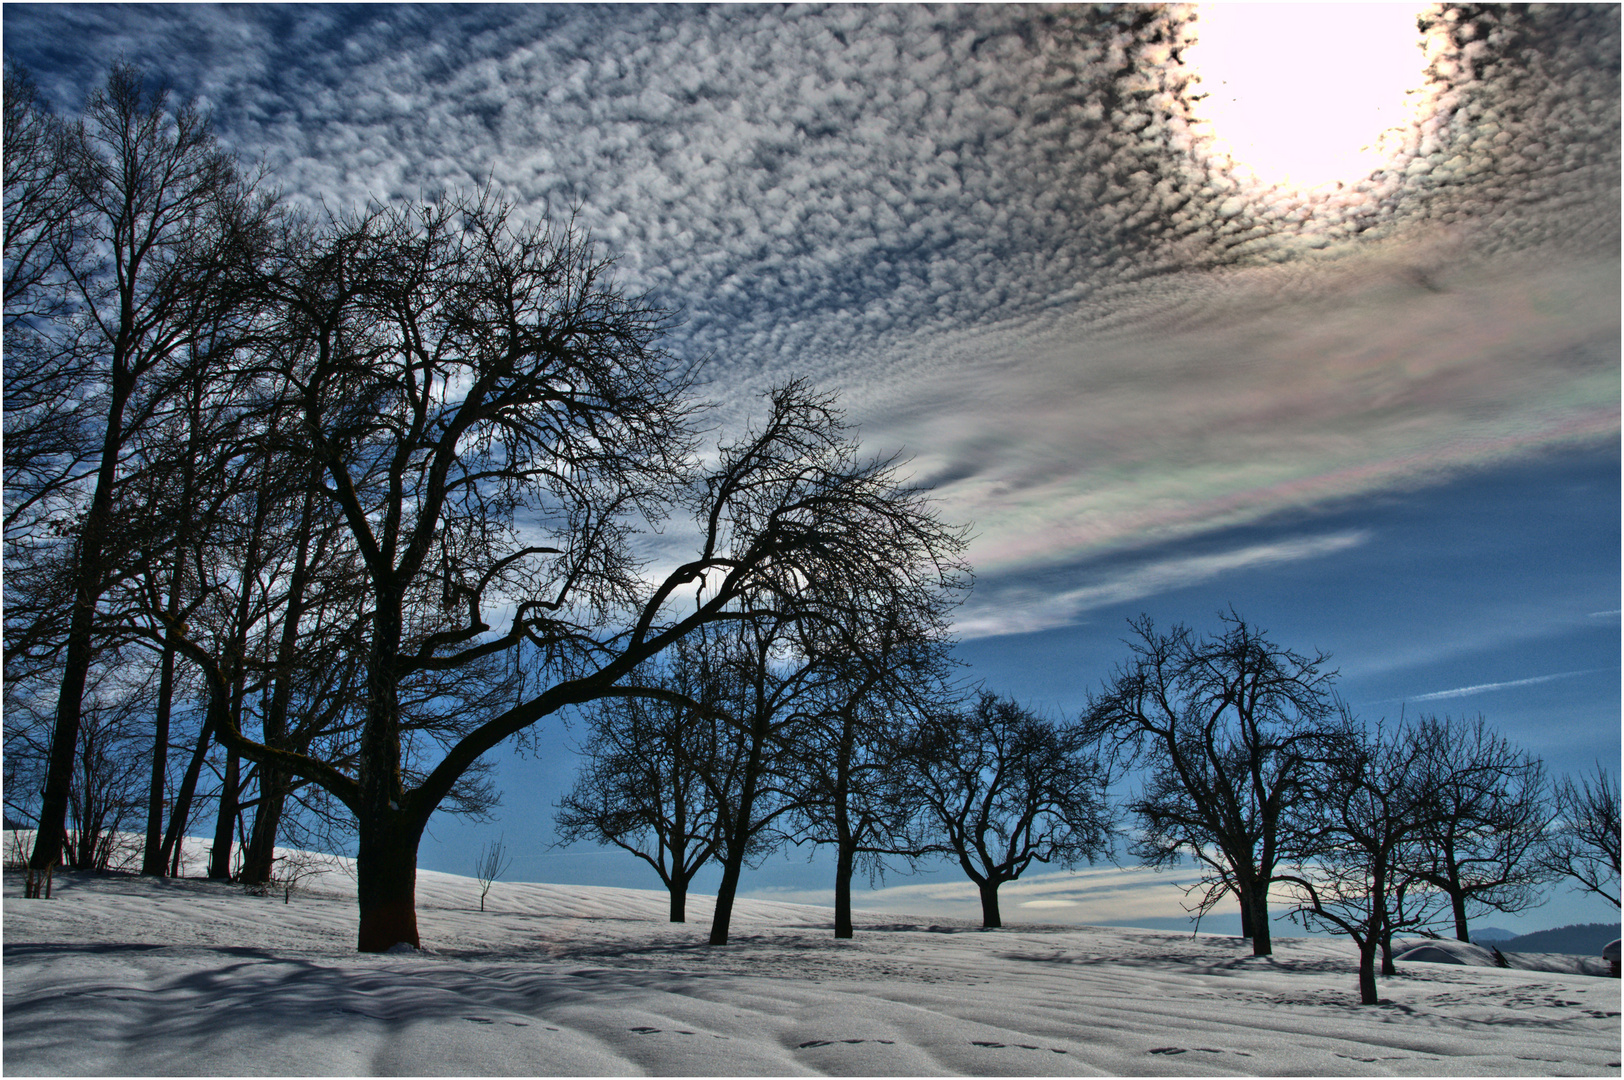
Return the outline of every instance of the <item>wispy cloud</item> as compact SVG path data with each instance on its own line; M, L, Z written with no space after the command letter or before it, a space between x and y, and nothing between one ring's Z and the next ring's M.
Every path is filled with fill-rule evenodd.
M530 213L570 211L616 254L624 282L681 311L676 351L708 358L705 389L735 421L764 386L798 373L842 389L871 449L911 453L951 519L976 525L972 562L987 576L1248 522L1285 509L1407 484L1558 443L1617 437L1619 395L1617 6L1477 15L1472 37L1433 40L1433 114L1397 139L1391 165L1340 191L1312 195L1245 186L1203 161L1178 46L1200 31L1185 7L1110 6L1052 11L1010 6L780 8L538 5L186 6L9 5L4 14L8 56L28 62L57 101L69 105L119 56L146 65L214 109L221 135L249 159L263 159L292 203L346 206L492 181ZM1120 589L1161 587L1149 579L1033 601L1030 626L1053 625Z
M1082 587L1053 592L1029 585L1000 586L996 579L980 583L955 624L955 630L963 639L1030 632L1066 625L1089 610L1127 602L1200 583L1237 570L1327 556L1366 543L1370 534L1362 529L1321 536L1298 538L1248 546L1224 552L1175 558L1109 572L1105 579Z
M1565 672L1516 680L1480 684L1419 695L1406 699L1413 702L1431 701L1463 697L1517 687L1536 685L1562 679L1591 674L1602 669L1585 669L1587 670Z

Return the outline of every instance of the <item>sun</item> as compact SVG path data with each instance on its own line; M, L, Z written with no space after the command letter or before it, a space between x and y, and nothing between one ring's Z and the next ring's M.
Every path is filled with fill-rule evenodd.
M1238 171L1251 173L1260 184L1306 189L1357 181L1386 162L1378 144L1383 132L1410 119L1406 97L1424 84L1424 57L1416 19L1421 9L1408 3L1203 4L1197 9L1196 40L1185 57L1200 79L1196 92L1206 96L1192 105L1193 117L1210 140L1211 150L1230 159Z

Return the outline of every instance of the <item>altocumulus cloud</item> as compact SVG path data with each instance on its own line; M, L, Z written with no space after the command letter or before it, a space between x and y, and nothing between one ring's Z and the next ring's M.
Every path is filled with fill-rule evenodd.
M720 423L736 424L765 386L797 373L840 387L871 448L910 453L920 480L936 485L947 518L975 523L973 560L990 595L1007 576L1398 484L1557 443L1615 438L1618 424L1618 7L1558 6L1486 13L1442 6L1426 14L1421 119L1392 135L1389 165L1346 187L1304 193L1247 186L1206 153L1190 112L1199 85L1183 54L1201 27L1191 8L363 6L73 6L8 6L5 45L60 103L72 103L119 56L150 68L213 109L223 136L247 158L263 160L294 204L348 206L492 181L531 213L572 214L618 255L623 279L682 312L674 348L701 358ZM1166 567L1028 603L1003 629L1055 624L1104 597L1182 579ZM1302 49L1335 46L1305 34Z

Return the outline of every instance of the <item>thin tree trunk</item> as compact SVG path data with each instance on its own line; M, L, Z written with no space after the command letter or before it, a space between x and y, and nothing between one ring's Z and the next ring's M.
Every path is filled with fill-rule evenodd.
M146 832L143 850L142 875L164 876L167 867L163 847L163 809L167 775L167 756L173 692L175 654L172 644L166 641L162 656L158 699L154 721L153 756L148 800ZM172 583L171 614L174 607L174 583Z
M197 743L177 793L162 848L163 861L170 866L170 876L180 877L183 835L191 814L191 804L213 734L212 725L206 717L200 728Z
M286 778L279 771L262 766L260 770L261 782L261 793L256 809L252 828L239 873L240 880L245 884L263 884L269 881L275 858L274 852L280 820L284 809L286 794Z
M850 838L848 830L841 828L842 836L837 846L837 858L835 892L835 926L834 935L837 939L853 937L851 886L855 857L855 842Z
M1455 924L1457 941L1470 942L1466 904L1466 898L1463 891L1456 890L1450 893L1452 907Z
M996 880L989 878L978 883L983 916L983 928L998 928L1002 926L998 902L997 891L999 884Z
M112 492L123 433L123 412L133 386L133 378L124 372L122 350L116 345L112 366L112 393L94 494L79 541L75 572L75 598L57 703L57 711L31 867L39 871L56 863L66 828L72 774L82 715L83 696L93 658L94 617L104 583L103 533L112 508Z
M228 749L214 839L208 871L208 878L228 880L232 877L231 868L232 845L238 809L240 759L236 751Z

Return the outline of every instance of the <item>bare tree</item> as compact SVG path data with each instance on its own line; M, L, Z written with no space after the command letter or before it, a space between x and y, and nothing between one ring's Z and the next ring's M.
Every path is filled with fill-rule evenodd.
M1425 883L1405 870L1400 852L1413 841L1433 813L1427 784L1426 741L1377 727L1358 738L1340 740L1341 753L1327 763L1314 796L1321 843L1317 857L1296 872L1276 875L1274 880L1290 887L1298 898L1294 913L1306 926L1319 924L1350 936L1359 950L1359 991L1362 1005L1377 1005L1376 954L1395 932L1426 924L1436 909L1415 886Z
M60 162L74 201L75 247L55 240L64 307L73 316L52 318L41 351L60 369L54 388L97 403L97 421L68 426L91 440L37 461L24 499L52 521L78 518L56 543L73 595L63 639L55 722L33 863L47 866L64 825L87 678L93 664L98 610L118 554L114 535L128 523L117 514L116 497L129 441L164 400L151 386L154 375L234 302L232 291L218 285L254 245L270 210L240 178L231 158L218 148L206 117L189 107L172 107L163 91L147 92L137 71L119 66L85 104L83 123L70 129L59 144ZM7 437L13 434L8 406Z
M1542 902L1537 888L1551 876L1539 864L1538 858L1551 817L1543 764L1488 728L1481 716L1473 722L1425 716L1407 734L1418 744L1424 787L1429 800L1422 824L1405 854L1414 875L1448 896L1457 940L1470 942L1468 917L1486 911L1517 912Z
M1002 926L997 894L1001 884L1015 880L1034 862L1069 867L1107 851L1110 840L1110 817L1105 792L1109 779L1107 767L1095 756L1095 746L1081 726L1051 724L1013 702L983 691L969 711L940 714L927 719L910 756L917 790L933 819L937 850L951 854L979 890L985 928Z
M494 841L489 841L483 845L475 863L475 874L480 886L480 911L484 912L486 899L492 884L504 874L510 866L511 860L506 849L505 838L500 837Z
M561 844L583 840L620 847L652 866L668 890L670 922L686 922L686 893L694 875L721 852L723 817L734 812L740 763L726 757L736 745L718 714L671 702L632 697L604 699L588 711L589 737L581 751L582 767L575 784L559 803L555 821ZM709 697L699 681L704 668L692 638L679 642L658 673L638 681L667 686L675 693L703 702Z
M794 840L835 847L835 938L853 937L851 882L857 869L866 870L872 883L883 874L888 856L914 860L926 853L929 824L925 806L907 780L906 758L921 719L948 699L945 613L952 596L938 592L918 598L906 611L867 613L859 626L821 628L811 642L827 674L802 735L803 742L795 758L800 776L797 815L802 824Z
M304 442L279 450L321 465L324 495L336 504L361 565L369 619L356 630L367 690L352 768L248 738L234 720L226 658L192 637L181 646L209 682L211 717L222 741L261 765L321 785L356 816L361 950L418 942L414 897L416 852L422 828L487 751L563 707L642 690L627 682L640 665L706 623L749 616L758 604L800 619L833 601L821 581L866 593L892 592L922 576L959 573L933 545L948 533L887 461L859 460L829 399L795 383L773 394L766 423L723 450L709 475L698 472L686 373L658 345L664 314L615 290L590 244L574 231L513 226L509 208L488 195L414 208L376 208L300 239L264 285L283 335L267 377L285 384ZM632 554L631 533L677 506L692 508L701 529L698 555L650 588ZM477 707L421 693L419 721L410 724L402 703L421 687L482 666L481 686L499 669L510 673Z
M1598 762L1591 774L1564 778L1558 782L1555 792L1555 826L1542 857L1545 868L1555 876L1570 879L1581 891L1593 893L1619 906L1620 854L1620 810L1618 781Z
M1149 865L1173 864L1186 855L1207 866L1209 873L1203 911L1225 893L1236 894L1241 906L1243 935L1252 938L1255 956L1272 952L1267 895L1277 867L1291 854L1292 818L1304 797L1314 764L1336 746L1342 728L1331 692L1336 673L1325 669L1327 654L1306 655L1282 649L1232 611L1221 616L1225 629L1220 635L1200 639L1182 624L1158 633L1147 615L1133 622L1132 656L1090 701L1083 723L1092 737L1113 741L1126 760L1149 766L1142 790L1130 804L1141 829L1132 851Z

